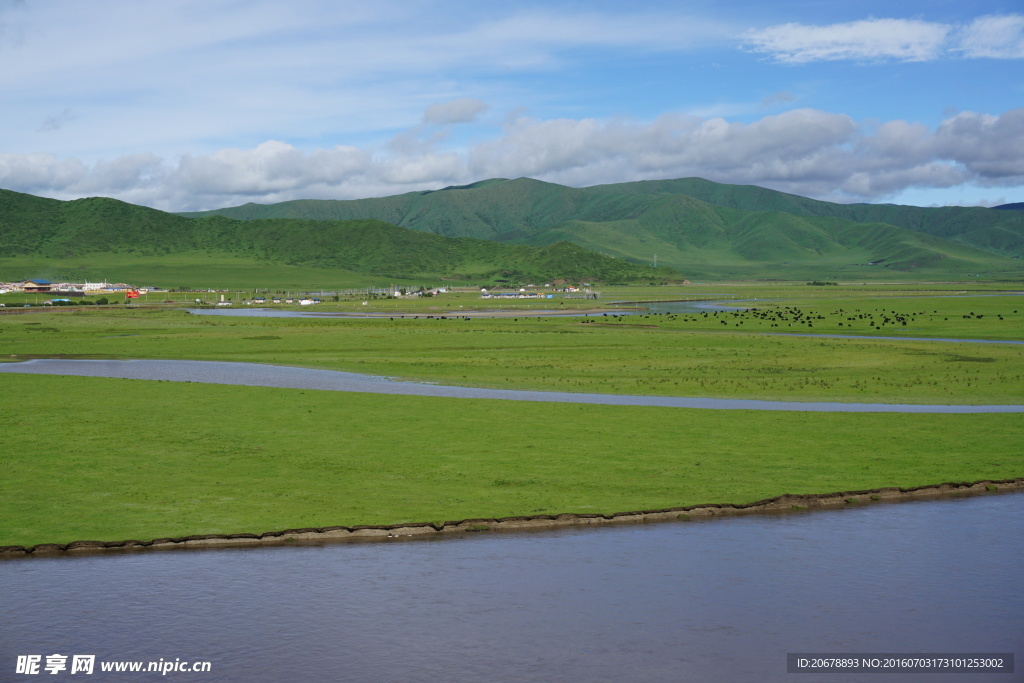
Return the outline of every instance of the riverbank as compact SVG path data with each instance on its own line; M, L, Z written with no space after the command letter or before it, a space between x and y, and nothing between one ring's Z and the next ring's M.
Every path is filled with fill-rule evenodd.
M32 546L0 546L0 558L69 556L119 551L186 549L230 547L277 546L305 543L408 540L468 533L538 530L577 526L596 526L677 521L685 521L740 514L773 513L802 510L818 510L877 502L907 500L950 495L976 495L1024 491L1024 477L1014 479L935 484L906 488L892 487L821 494L787 494L746 504L716 503L659 509L619 512L606 515L571 513L380 525L335 526L278 530L261 533L207 534L160 538L144 541L134 539L108 542L83 540L65 544L45 543Z

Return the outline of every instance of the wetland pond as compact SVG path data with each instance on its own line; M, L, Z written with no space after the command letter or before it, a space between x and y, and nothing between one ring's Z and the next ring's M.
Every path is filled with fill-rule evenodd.
M594 529L476 533L443 539L202 550L148 551L0 560L5 616L0 622L0 680L32 680L13 675L16 655L94 654L97 661L210 661L210 673L176 675L179 680L210 681L843 681L1020 681L1018 674L786 674L788 653L1014 653L1024 641L1024 533L1024 493L858 505L831 511L782 513ZM170 680L157 674L100 674L90 680Z

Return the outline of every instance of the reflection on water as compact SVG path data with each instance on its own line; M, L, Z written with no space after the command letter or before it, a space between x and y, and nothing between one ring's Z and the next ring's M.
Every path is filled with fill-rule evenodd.
M1012 652L1024 642L1024 596L1020 560L1024 555L1024 494L873 505L835 511L596 529L477 535L434 541L323 545L0 561L5 617L0 623L0 679L11 679L16 654L96 654L99 659L183 659L212 661L212 675L187 680L244 681L327 680L366 681L786 681L786 652ZM799 678L850 682L887 680L873 673ZM949 674L941 680L1020 681L1019 676L986 674L973 679ZM900 675L899 681L936 680L923 675Z

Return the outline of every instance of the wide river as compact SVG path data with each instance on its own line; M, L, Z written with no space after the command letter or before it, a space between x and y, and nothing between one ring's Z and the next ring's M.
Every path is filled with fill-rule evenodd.
M206 550L179 550L0 560L4 615L0 623L0 680L362 681L841 681L845 683L890 681L1020 681L1024 636L1024 494L997 494L978 497L850 506L839 510L762 515L594 529L478 533L447 539ZM1016 674L787 674L787 653L1016 653ZM96 655L95 675L15 676L17 655ZM98 662L210 661L210 673L100 674Z

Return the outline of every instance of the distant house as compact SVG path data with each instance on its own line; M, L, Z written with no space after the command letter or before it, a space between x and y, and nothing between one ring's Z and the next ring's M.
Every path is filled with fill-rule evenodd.
M51 282L47 280L27 280L23 282L22 287L23 291L30 293L46 293L50 292L53 286Z

